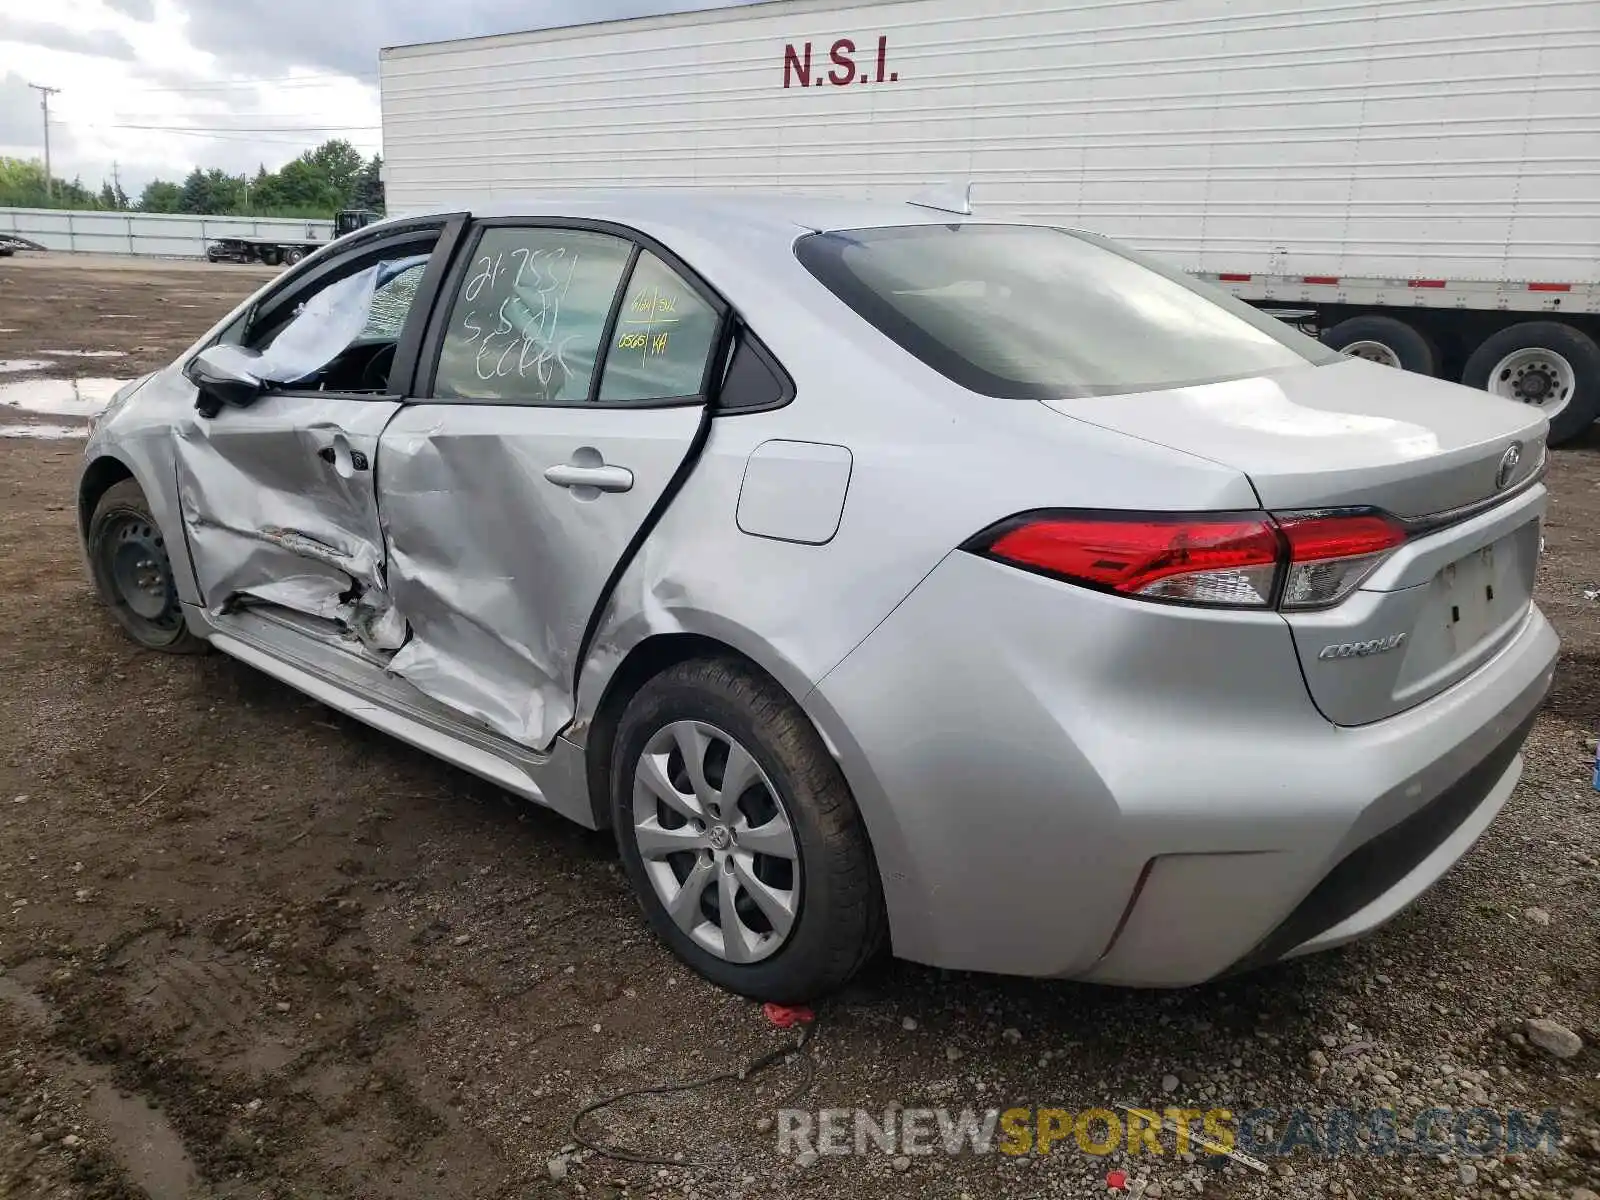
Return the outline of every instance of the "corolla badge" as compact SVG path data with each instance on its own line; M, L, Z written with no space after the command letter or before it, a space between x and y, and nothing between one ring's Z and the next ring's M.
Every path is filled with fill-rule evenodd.
M1495 480L1495 486L1497 490L1505 488L1515 474L1521 458L1521 448L1513 443L1504 453L1500 461Z
M1364 641L1329 645L1322 648L1318 655L1318 660L1329 660L1349 658L1362 658L1391 651L1399 647L1407 639L1407 633L1401 632L1381 638Z

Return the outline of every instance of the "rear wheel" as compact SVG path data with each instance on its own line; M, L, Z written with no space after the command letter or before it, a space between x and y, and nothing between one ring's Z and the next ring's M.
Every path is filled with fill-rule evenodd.
M1464 384L1539 408L1550 422L1549 443L1560 444L1581 435L1600 415L1600 345L1578 329L1554 321L1536 321L1510 326L1487 338L1468 359L1461 379Z
M1429 376L1437 375L1439 358L1436 348L1424 334L1397 318L1379 315L1365 315L1346 320L1326 331L1321 338L1324 344L1347 355Z
M301 262L306 256L306 252L303 248L297 247L291 247L284 254L283 258L286 265L293 266Z
M611 782L614 830L625 869L653 927L685 962L716 984L755 998L795 1004L838 989L879 949L883 938L883 902L866 833L844 778L807 718L774 682L736 659L701 659L674 666L645 685L630 703L619 725Z
M187 629L162 533L138 484L129 478L111 487L101 496L91 519L87 541L88 556L98 595L130 636L142 646L171 653L199 653L208 645Z

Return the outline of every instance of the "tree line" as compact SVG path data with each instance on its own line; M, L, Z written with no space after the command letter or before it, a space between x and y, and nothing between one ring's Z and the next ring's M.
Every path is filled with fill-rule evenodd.
M275 172L260 167L254 175L231 175L219 169L195 167L182 182L155 179L145 186L136 201L130 198L116 180L106 180L97 192L85 186L81 179L48 181L40 161L0 157L0 207L20 207L269 217L330 218L341 208L363 208L383 212L385 205L381 155L367 159L346 140L336 138L304 153Z

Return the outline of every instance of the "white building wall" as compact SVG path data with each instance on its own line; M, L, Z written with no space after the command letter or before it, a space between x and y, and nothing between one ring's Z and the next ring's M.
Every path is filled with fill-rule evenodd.
M753 6L384 51L381 74L390 211L463 204L474 198L583 186L751 188L903 198L934 182L970 176L979 210L1072 224L1124 238L1193 270L1466 279L1600 279L1600 0L1038 0L1000 5L961 0L780 0ZM812 43L812 86L785 85L785 48ZM857 66L844 86L825 81L837 38L854 40ZM877 79L878 38L885 38L889 79Z

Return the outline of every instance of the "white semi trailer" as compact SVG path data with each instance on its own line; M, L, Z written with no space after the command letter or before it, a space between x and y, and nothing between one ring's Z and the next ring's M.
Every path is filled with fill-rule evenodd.
M1131 242L1317 332L1334 347L1398 367L1465 381L1545 408L1557 442L1577 436L1600 416L1600 0L1034 0L1004 4L954 0L775 0L750 5L384 50L380 74L390 210L463 203L469 198L581 187L754 189L906 198L935 183L970 179L976 212L1083 227Z

